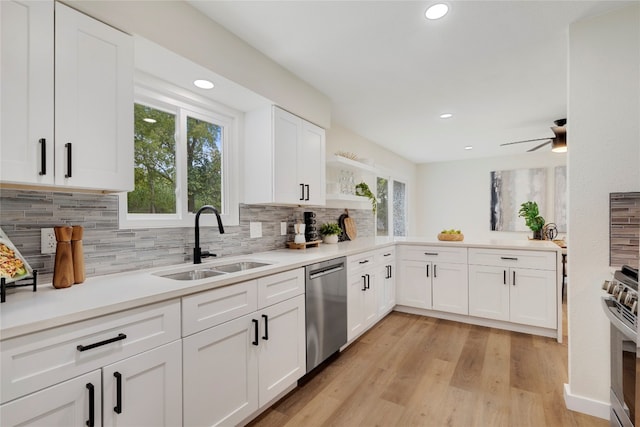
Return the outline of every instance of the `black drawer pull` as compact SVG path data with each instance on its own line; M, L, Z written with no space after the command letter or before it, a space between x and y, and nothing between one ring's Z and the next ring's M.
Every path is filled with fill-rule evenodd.
M439 253L431 252L425 252L424 254L428 256L437 256L438 254Z
M365 264L369 262L368 258L367 260L359 261L359 264Z
M385 257L390 256L393 254L389 253L387 253L383 255Z
M40 176L46 175L46 138L42 138L38 141L41 145L41 169L39 173Z
M252 340L252 344L255 346L258 346L259 344L258 338L259 332L258 320L254 319L252 319L252 323L254 324L254 334L255 338L253 342Z
M266 340L270 339L268 337L268 316L264 314L261 316L264 318L265 322L265 332L263 337L261 338L265 340Z
M516 257L501 257L502 260L507 260L516 261L519 259Z
M122 377L121 373L117 372L113 372L115 373L113 374L116 379L116 406L114 407L114 411L118 414L122 414Z
M301 196L299 200L302 201L304 201L305 197L305 190L304 185L302 182L300 185L299 183L301 190Z
M309 201L310 199L310 192L309 185L307 184L305 184L306 192L306 196L305 201Z
M94 427L95 423L95 393L93 384L87 382L86 387L89 392L89 420L85 422L88 427Z
M67 150L67 172L65 176L65 178L71 178L72 176L72 144L70 143L66 143L65 146Z
M77 350L81 352L118 341L126 339L127 337L125 334L121 333L116 337L95 343L89 345L83 346L85 345L79 345L77 346Z

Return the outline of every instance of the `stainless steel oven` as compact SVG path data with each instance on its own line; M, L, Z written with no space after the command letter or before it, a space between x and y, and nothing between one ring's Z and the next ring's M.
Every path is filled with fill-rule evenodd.
M635 410L640 408L638 400L639 395L636 391L640 385L640 378L635 374L640 373L640 360L638 356L638 327L637 323L638 305L638 270L624 265L621 270L616 271L612 280L605 282L603 288L610 294L602 299L603 307L611 325L610 341L611 373L611 383L610 398L611 402L610 419L610 426L635 427L640 427L640 414Z

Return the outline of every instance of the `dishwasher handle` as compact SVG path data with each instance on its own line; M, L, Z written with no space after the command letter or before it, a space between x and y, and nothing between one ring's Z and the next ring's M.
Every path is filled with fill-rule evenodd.
M339 263L341 264L337 264L323 268L315 270L309 272L309 279L311 280L330 274L340 271L344 270L344 263Z

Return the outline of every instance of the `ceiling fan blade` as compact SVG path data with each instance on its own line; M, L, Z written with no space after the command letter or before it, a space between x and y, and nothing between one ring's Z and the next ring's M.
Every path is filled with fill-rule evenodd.
M505 143L499 145L501 146L505 146L510 145L523 143L527 142L540 141L545 140L549 140L552 138L547 137L546 138L542 138L526 140L513 142Z
M551 143L552 141L550 138L548 141L541 144L531 149L527 150L527 152L530 152L538 150L538 149L543 147Z

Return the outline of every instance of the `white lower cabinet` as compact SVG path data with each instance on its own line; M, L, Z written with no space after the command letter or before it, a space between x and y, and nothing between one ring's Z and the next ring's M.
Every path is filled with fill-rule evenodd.
M397 282L397 304L410 307L428 309L459 314L468 314L468 296L467 255L466 248L459 248L419 246L403 247L400 252L399 271Z
M103 381L103 426L147 426L151 427L162 426L169 427L182 425L182 353L181 342L179 340L107 366L102 369Z
M557 325L557 310L556 261L554 253L529 251L507 251L483 249L470 249L469 282L469 314L473 316L510 322L531 326L556 329Z
M0 425L5 427L24 426L33 427L37 426L46 427L95 426L100 426L102 417L101 407L101 370L96 370L4 404L0 406Z
M183 405L185 426L197 426L236 425L284 392L306 373L304 270L300 269L230 286L243 286L243 295L263 295L258 306L258 310L234 319L223 322L183 338ZM183 306L187 298L199 301L198 305L216 304L218 313L234 309L240 300L245 308L254 303L245 304L246 299L229 298L228 287L205 292L183 299ZM267 301L277 301L291 292L298 294L264 307ZM183 329L191 330L191 325L183 325Z
M347 262L347 275L348 279L347 298L347 339L349 342L368 329L376 321L378 313L378 288L380 284L378 277L378 270L375 265L375 252L369 252L348 257Z
M533 326L552 328L556 326L557 317L555 275L556 271L471 265L469 266L470 286L469 294L470 314L474 316L492 319L501 320Z
M393 309L396 303L395 276L395 252L394 248L389 248L376 253L376 267L377 269L376 278L378 282L377 291L378 311L377 315L380 319Z

